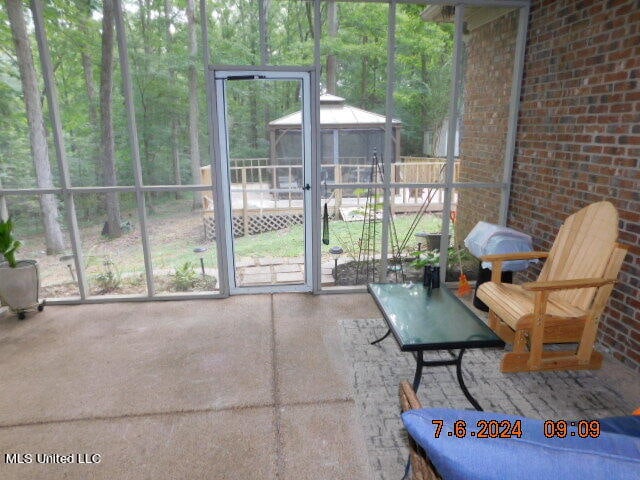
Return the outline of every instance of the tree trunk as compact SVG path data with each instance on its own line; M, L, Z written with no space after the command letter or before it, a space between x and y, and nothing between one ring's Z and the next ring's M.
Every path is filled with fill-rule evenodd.
M335 95L337 87L336 68L336 57L334 53L327 54L327 64L326 83L327 93ZM337 6L336 0L328 1L327 8L327 17L329 34L330 38L335 39L337 36L338 29Z
M46 133L32 52L28 37L25 20L22 11L22 2L18 0L6 0L6 7L17 57L29 130L29 134L38 188L53 188L53 184ZM45 235L47 254L55 254L65 250L65 242L58 219L59 214L55 196L51 194L44 194L39 196L43 224Z
M259 0L259 18L260 40L260 47L261 65L267 65L269 61L268 31L268 12L269 0Z
M367 96L368 84L368 77L373 73L369 71L369 60L367 56L363 54L362 58L361 69L360 96L361 105L365 108L371 108L372 106L368 104ZM368 43L368 37L363 35L362 40L363 45Z
M82 63L85 80L85 84L88 101L90 122L93 127L97 128L99 124L99 119L97 107L97 98L95 90L95 85L93 71L92 60L89 54L85 50L81 54ZM94 172L94 180L96 185L102 185L102 175L100 161L99 149L97 147L93 153L95 153Z
M269 0L259 0L259 17L260 39L260 59L262 65L268 65L270 59L268 39L268 16ZM268 124L270 120L270 116L269 99L263 99L262 106L263 104L263 117L264 125ZM269 140L269 134L266 130L264 139L268 142Z
M186 13L188 25L189 53L190 61L188 70L189 92L189 120L188 124L190 144L190 148L192 179L193 184L201 183L200 160L198 132L199 113L198 108L198 88L196 64L197 62L197 46L195 0L188 0ZM195 191L193 201L193 210L202 209L202 193Z
M100 85L101 144L103 174L104 186L117 186L117 172L115 158L115 147L112 114L113 71L114 67L113 51L114 37L114 16L112 0L103 0L102 39L102 51ZM105 206L107 214L107 219L103 233L110 237L118 237L122 235L121 218L118 193L110 192L105 195Z
M175 185L182 185L180 166L178 135L178 131L177 112L173 111L171 113L171 134L170 136L172 167ZM171 8L171 0L164 0L164 13L166 25L165 39L167 48L168 50L172 43L171 24L171 16L170 12ZM174 85L176 81L176 76L174 68L169 69L170 84ZM182 196L180 191L175 191L175 199L180 199ZM171 107L175 110L176 106L176 102L172 102Z
M93 145L92 152L94 155L94 179L95 185L102 185L102 169L99 146L98 136L95 132L99 127L100 121L98 111L98 105L93 67L93 61L89 51L90 50L87 44L81 45L81 60L83 71L88 102L89 116L92 127ZM91 0L84 0L83 5L84 11L84 15L81 19L79 25L80 32L88 39L90 34L87 24L92 14L90 3Z
M429 85L429 74L427 64L428 59L426 54L422 53L420 57L421 61L421 80L423 85ZM426 102L426 94L425 98L421 98L420 105L421 118L420 119L422 125L427 125L427 114L428 114Z

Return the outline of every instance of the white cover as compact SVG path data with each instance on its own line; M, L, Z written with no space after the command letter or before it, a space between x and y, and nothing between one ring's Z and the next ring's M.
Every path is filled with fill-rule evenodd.
M511 253L532 251L532 241L531 236L508 227L498 225L480 221L476 225L464 240L464 244L474 256L479 257L490 254ZM519 261L508 261L503 264L503 271L515 271L527 269L530 261L524 260ZM482 262L482 268L491 268L491 262Z

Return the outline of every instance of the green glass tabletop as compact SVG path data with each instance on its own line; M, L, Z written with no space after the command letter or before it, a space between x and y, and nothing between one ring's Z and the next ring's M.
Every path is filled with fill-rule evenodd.
M367 285L369 290L382 312L402 351L411 351L468 348L503 347L505 343L448 289L444 287L433 289L429 296L425 287L420 284L384 284L375 283Z

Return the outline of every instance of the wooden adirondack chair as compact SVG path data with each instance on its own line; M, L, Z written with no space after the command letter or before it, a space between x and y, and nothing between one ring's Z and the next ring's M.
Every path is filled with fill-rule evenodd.
M594 349L599 318L611 293L627 250L616 242L618 234L618 213L610 202L599 202L588 206L568 217L559 232L550 252L535 252L488 255L481 260L492 262L492 279L478 287L477 295L489 308L489 326L504 340L513 344L513 351L504 355L501 367L502 372L550 370L599 369L602 362L602 355ZM537 281L518 285L501 283L502 262L509 260L547 258ZM579 343L576 350L561 349L557 350L543 349L544 344Z

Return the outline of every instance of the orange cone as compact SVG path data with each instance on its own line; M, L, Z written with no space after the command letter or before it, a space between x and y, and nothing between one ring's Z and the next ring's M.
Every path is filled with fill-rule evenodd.
M471 293L472 289L466 276L464 273L461 273L459 280L459 286L457 290L457 294L460 296L465 296Z

